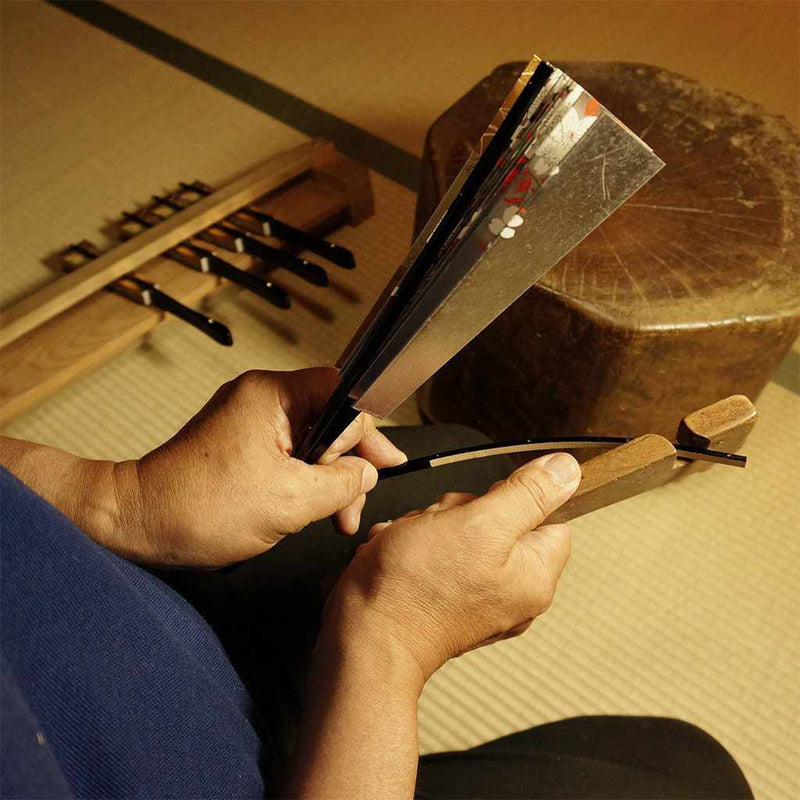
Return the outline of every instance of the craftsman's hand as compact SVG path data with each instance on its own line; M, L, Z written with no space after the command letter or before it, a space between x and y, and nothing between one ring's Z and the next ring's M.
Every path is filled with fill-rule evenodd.
M370 418L360 415L317 464L312 466L290 457L301 433L312 422L336 384L336 373L333 369L317 368L291 372L248 372L221 387L204 408L169 441L137 462L125 462L114 467L121 524L111 540L102 543L136 560L163 565L218 567L251 557L268 549L285 535L298 531L313 521L335 515L341 532L356 533L366 493L377 484L377 468L402 463L406 457L374 427ZM343 455L353 449L357 456Z
M542 525L548 515L572 496L580 480L580 469L575 459L566 454L553 454L527 464L479 498L466 494L445 494L431 507L373 527L334 591L328 613L347 628L358 627L360 637L374 637L377 646L406 651L424 681L449 658L487 643L523 632L549 605L570 551L570 533L567 525Z
M569 554L570 538L568 526L540 524L576 490L581 473L573 457L556 453L525 466L481 497L450 493L426 510L413 512L400 519L375 526L340 579L326 605L322 631L315 650L304 717L284 795L298 798L413 797L418 756L417 703L426 679L448 659L483 644L520 633L548 607Z

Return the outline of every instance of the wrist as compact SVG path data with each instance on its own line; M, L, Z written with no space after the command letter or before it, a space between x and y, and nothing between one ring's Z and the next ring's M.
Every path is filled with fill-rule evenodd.
M390 687L394 695L411 698L416 703L429 676L401 639L393 633L391 625L368 609L346 608L335 593L326 605L322 628L315 653L314 666L330 670L330 664L337 664L337 671L355 677L365 675L372 685Z
M393 638L374 626L373 620L349 610L346 614L334 595L326 606L322 630L315 649L302 724L284 792L285 796L302 798L309 797L344 798L357 797L409 797L413 796L418 754L417 711L419 696L425 681L420 670Z
M84 459L49 446L8 438L2 438L2 463L32 490L62 513L92 539L105 545L112 536L117 522L117 503L114 490L113 470L115 466L112 462Z
M141 491L138 473L138 461L120 462L81 460L75 467L73 487L66 487L66 496L64 500L65 513L93 540L122 557L135 561L153 561L153 554L142 516Z

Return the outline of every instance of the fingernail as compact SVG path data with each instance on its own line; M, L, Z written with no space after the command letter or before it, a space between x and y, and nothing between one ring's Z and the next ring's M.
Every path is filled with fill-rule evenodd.
M377 483L378 477L378 473L375 467L371 463L367 463L362 474L362 492L366 493L373 489Z
M546 460L542 465L544 469L551 477L557 486L564 489L569 488L576 483L580 476L580 468L575 458L566 453L557 453Z

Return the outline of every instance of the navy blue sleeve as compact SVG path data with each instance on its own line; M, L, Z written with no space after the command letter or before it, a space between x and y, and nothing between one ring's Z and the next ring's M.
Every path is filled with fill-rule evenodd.
M72 793L51 750L42 730L27 704L8 665L2 660L0 664L0 715L2 719L0 726L0 798L39 798L43 800L54 798L73 798Z
M211 628L193 608L158 578L95 544L61 514L3 469L0 475L0 575L2 679L2 797L138 797L261 797L265 789L260 767L266 759L256 732L250 699Z

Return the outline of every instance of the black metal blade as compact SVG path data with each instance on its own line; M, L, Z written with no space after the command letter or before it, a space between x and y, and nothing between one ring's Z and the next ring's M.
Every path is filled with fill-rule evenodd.
M220 276L244 288L257 294L279 308L286 309L291 308L291 301L289 295L281 286L240 269L221 258L213 252L201 247L191 241L180 244L165 252L164 256L195 270Z
M380 480L425 469L434 468L470 460L502 455L545 452L557 450L608 449L632 441L632 437L592 436L581 436L577 437L558 437L547 439L528 439L516 441L475 445L412 459L400 465L378 470ZM676 458L688 461L699 461L743 468L747 465L747 457L740 454L687 446L675 442Z

